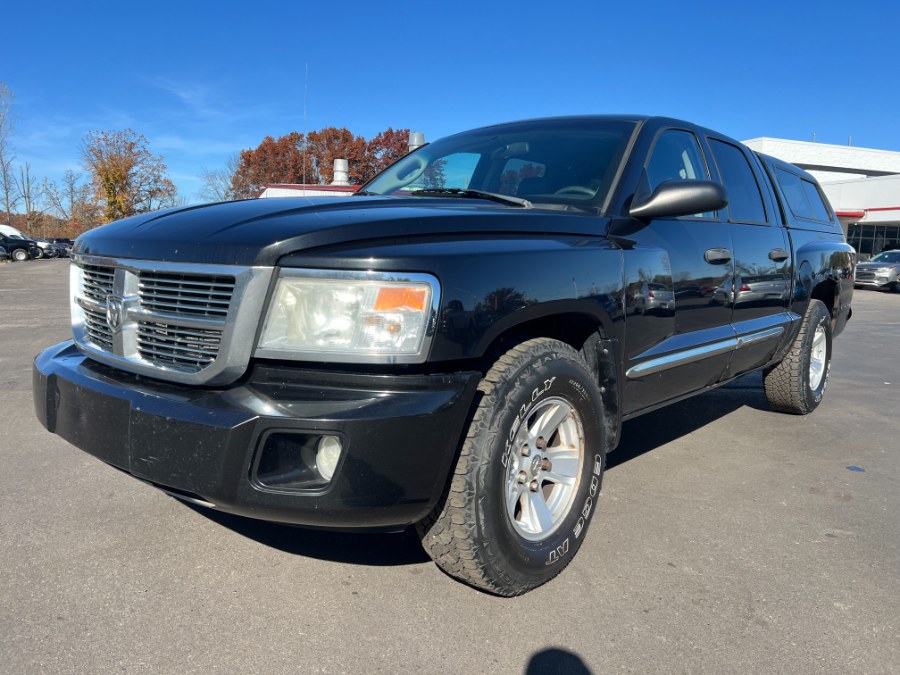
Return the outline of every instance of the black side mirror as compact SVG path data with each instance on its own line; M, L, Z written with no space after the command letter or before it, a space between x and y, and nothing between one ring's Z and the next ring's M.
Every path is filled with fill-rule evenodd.
M662 217L674 217L721 210L728 204L726 191L720 184L710 181L686 180L668 180L663 182L648 196L644 181L633 198L629 213L633 217L644 221Z

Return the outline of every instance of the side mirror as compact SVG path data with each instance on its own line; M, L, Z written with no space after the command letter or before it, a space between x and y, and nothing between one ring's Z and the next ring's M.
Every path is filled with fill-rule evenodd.
M645 190L639 189L633 198L629 213L632 217L642 220L649 220L662 217L674 217L720 210L728 204L726 191L720 184L710 181L684 180L668 180L661 183L651 194L647 195Z

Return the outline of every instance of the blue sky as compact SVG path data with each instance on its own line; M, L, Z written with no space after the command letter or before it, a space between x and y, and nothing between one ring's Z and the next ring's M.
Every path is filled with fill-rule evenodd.
M202 2L160 0L150 3L72 2L6 3L0 15L4 28L0 76L15 94L16 129L12 141L19 161L29 161L34 174L56 179L68 168L81 170L81 140L88 131L132 128L147 137L152 153L163 155L181 195L195 202L201 167L218 168L236 151L258 145L263 137L303 129L304 71L308 63L308 130L341 125L368 138L389 126L423 131L428 140L483 124L547 115L620 112L670 115L695 121L740 139L767 136L847 144L900 151L900 45L896 35L900 6L892 2L658 2L548 1L417 3Z

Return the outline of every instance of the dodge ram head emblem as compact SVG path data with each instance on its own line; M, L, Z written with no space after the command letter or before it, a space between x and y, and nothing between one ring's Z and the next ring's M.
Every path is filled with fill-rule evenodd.
M112 332L116 332L120 330L124 321L125 311L125 303L124 298L114 295L108 295L106 301L106 322Z

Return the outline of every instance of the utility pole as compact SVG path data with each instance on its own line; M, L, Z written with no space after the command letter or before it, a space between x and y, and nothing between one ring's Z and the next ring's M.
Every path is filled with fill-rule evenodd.
M304 91L303 124L303 144L302 167L302 184L306 184L307 145L307 110L308 88L308 62L305 62L305 68Z

